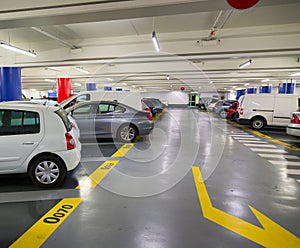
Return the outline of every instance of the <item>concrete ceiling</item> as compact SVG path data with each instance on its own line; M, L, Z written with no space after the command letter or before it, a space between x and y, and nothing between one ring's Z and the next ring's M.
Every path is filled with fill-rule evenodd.
M38 56L33 58L22 55L0 48L0 66L20 66L22 70L22 88L27 89L48 90L55 89L57 83L44 80L71 76L74 90L85 90L85 83L97 83L99 90L105 85L114 85L133 90L139 89L148 91L177 90L182 86L192 91L230 90L271 83L276 87L281 81L294 79L299 81L300 77L291 77L292 73L300 71L300 4L299 0L261 0L256 6L246 10L235 10L224 0L181 1L177 0L132 0L98 1L78 0L24 1L13 0L1 3L0 20L0 31L1 41L12 44L26 50L34 50ZM161 49L158 54L155 50L150 36L154 29L157 34ZM254 62L244 69L239 69L239 65L250 59ZM91 74L80 73L74 69L79 66L87 69ZM269 79L269 82L260 82L264 79ZM215 34L209 35L213 29Z

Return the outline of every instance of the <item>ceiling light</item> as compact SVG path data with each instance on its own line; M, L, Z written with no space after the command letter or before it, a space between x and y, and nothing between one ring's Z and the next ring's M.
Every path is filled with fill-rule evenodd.
M84 73L89 74L90 72L82 67L76 67L75 69L80 72Z
M9 50L20 53L24 55L31 56L31 57L35 57L38 55L32 51L29 51L16 47L9 44L3 43L5 42L0 42L0 46Z
M57 68L59 67L46 67L45 70L50 70L58 72L59 72L61 71Z
M213 84L213 81L210 81L210 84Z
M74 86L83 86L79 83L74 83Z
M246 86L250 85L250 83L245 83L244 86Z
M159 52L160 51L160 47L158 41L155 31L153 31L152 36L152 40L154 44L156 51Z
M291 76L300 76L300 72L296 72L296 73L291 74Z
M268 78L261 80L261 82L267 82L271 80Z
M236 88L236 86L232 86L232 88Z
M252 60L251 59L247 61L246 62L241 64L239 67L241 69L248 66L252 63Z
M136 86L134 85L132 85L132 88L136 88Z
M36 89L32 88L34 89L29 89L32 91L36 91Z
M122 85L127 86L127 83L123 82Z
M167 76L167 80L170 80L170 76L168 74Z
M56 80L52 79L45 79L46 82L49 82L56 83Z
M106 78L107 80L113 82L111 81L115 81L111 78Z

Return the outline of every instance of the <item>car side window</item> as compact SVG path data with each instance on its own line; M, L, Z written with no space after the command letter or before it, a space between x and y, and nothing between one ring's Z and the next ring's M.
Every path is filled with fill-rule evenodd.
M86 104L82 106L80 106L78 107L73 110L73 116L85 114L87 114L91 113L92 105L90 104Z
M104 114L110 112L109 109L110 105L105 103L100 103L98 107L98 109L97 113L102 114Z
M28 134L39 133L40 131L40 118L38 113L29 111L6 110L0 110L0 135L13 135Z
M118 105L116 107L115 105L114 112L115 113L124 113L126 109Z

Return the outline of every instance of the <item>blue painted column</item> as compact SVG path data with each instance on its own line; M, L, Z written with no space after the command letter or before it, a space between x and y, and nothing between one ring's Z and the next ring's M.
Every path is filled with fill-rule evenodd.
M296 83L288 83L287 86L287 92L285 93L290 94L294 94L295 92L296 87Z
M22 98L21 76L21 69L18 67L0 67L0 102L5 101L21 100Z
M260 93L266 94L270 94L272 91L272 86L270 85L268 86L260 86Z
M237 94L236 99L238 100L240 96L247 94L246 93L246 89L241 89L243 90L237 90Z
M254 87L252 88L248 88L247 90L247 94L256 94L257 90L258 89Z
M89 91L96 91L96 84L94 83L86 83L86 90Z

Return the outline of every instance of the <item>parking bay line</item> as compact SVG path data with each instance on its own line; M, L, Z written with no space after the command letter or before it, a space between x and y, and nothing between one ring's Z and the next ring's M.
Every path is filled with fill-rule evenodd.
M287 169L287 174L290 175L300 175L300 170L294 169Z
M266 144L269 142L258 140L238 140L239 142L244 143L253 143L262 144Z
M253 147L257 147L272 148L276 148L276 146L267 144L262 144L248 143L250 144L244 143L245 146Z
M274 165L278 165L291 166L300 166L300 162L290 161L285 161L287 160L281 161L273 160L269 160L267 161Z
M283 153L281 154L287 153L287 151L280 149L272 149L256 148L250 148L252 151L257 152L263 152L278 153Z
M8 248L21 248L25 247L36 248L40 247L61 224L68 218L73 211L77 208L81 201L81 198L65 198L58 203L49 211L42 217L29 229L12 244Z
M261 153L259 153L257 154L260 156L266 158L275 158L290 159L296 159L300 160L300 158L296 156L292 155L278 154Z
M128 152L134 145L135 144L130 143L129 144L125 144L114 153L111 157L121 157L125 156Z

